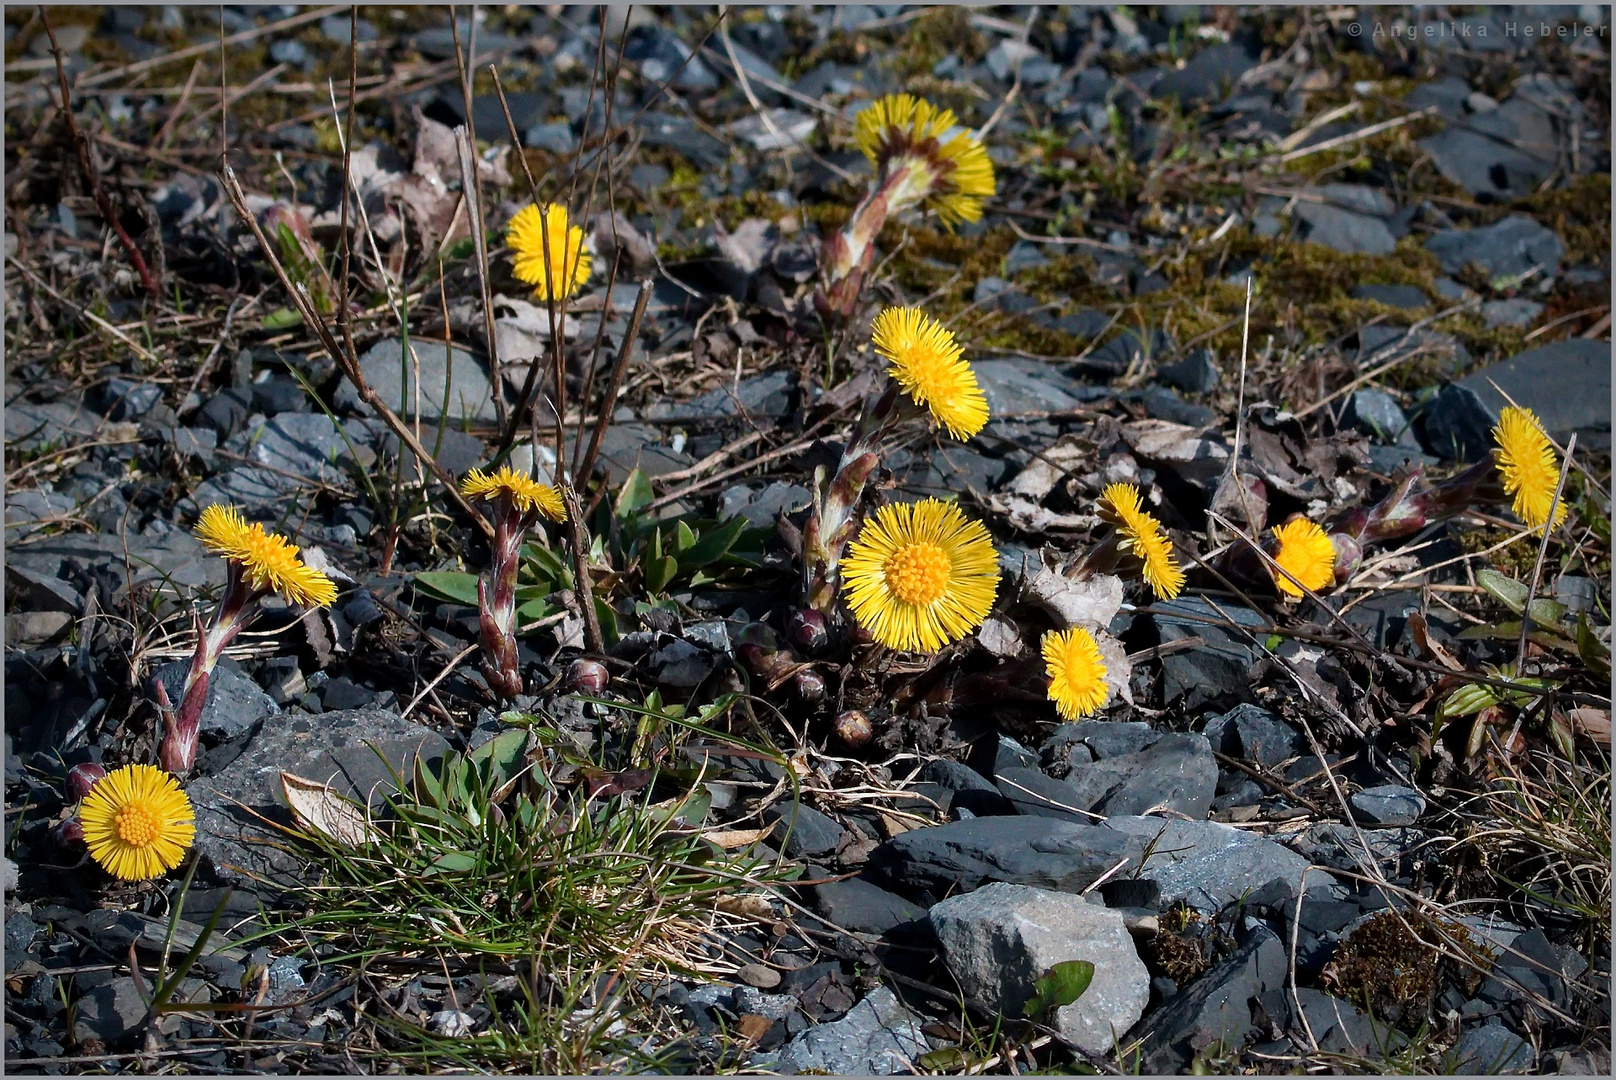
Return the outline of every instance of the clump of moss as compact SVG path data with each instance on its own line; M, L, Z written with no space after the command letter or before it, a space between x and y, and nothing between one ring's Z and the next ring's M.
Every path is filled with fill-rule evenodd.
M928 75L934 66L950 54L957 56L963 66L968 66L981 60L987 51L985 35L971 25L969 8L946 6L914 20L899 47L895 63L898 71L905 78L912 79Z
M1565 188L1535 193L1512 204L1510 212L1526 212L1560 236L1565 243L1567 264L1600 263L1609 259L1611 250L1611 179L1608 173L1575 177Z
M1325 989L1355 1002L1368 1011L1407 1030L1429 1021L1431 1006L1445 978L1454 977L1463 982L1473 982L1473 972L1443 955L1439 945L1449 939L1483 970L1492 962L1492 952L1477 944L1465 926L1448 922L1440 924L1411 912L1385 911L1370 918L1343 939L1320 978Z

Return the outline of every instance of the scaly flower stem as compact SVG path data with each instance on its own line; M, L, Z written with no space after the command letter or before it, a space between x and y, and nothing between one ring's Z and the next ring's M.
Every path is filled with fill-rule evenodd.
M1363 550L1370 544L1409 536L1431 524L1451 517L1477 504L1508 501L1493 462L1486 459L1435 485L1426 484L1422 468L1416 467L1402 477L1385 497L1372 507L1353 509L1327 529L1337 552L1335 573L1338 584L1347 580L1361 567Z
M491 689L501 698L511 698L522 692L522 685L515 633L515 597L520 549L531 521L531 515L522 513L513 505L510 496L500 496L495 505L495 532L488 571L478 579L481 638L484 652L483 672Z
M197 755L201 716L206 704L212 671L226 648L256 615L258 601L270 590L255 590L247 582L240 566L231 561L226 590L210 624L204 628L199 614L196 619L197 640L178 709L169 708L166 690L159 682L156 694L166 730L159 746L159 761L163 769L183 779L193 769Z
M901 187L909 172L908 166L901 166L885 175L857 206L847 224L825 241L822 253L823 282L814 299L816 307L827 320L849 318L854 311L864 279L873 264L875 252L874 242L890 215L892 195Z

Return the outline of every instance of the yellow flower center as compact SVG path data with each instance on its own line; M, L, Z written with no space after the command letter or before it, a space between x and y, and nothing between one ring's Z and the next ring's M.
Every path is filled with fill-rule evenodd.
M950 582L953 566L949 555L938 545L925 541L913 541L896 549L889 558L885 570L886 581L891 592L903 602L919 606L929 605L943 596Z
M115 825L118 836L123 842L136 847L147 847L156 840L159 831L157 821L145 807L138 805L128 805L121 809L116 816Z

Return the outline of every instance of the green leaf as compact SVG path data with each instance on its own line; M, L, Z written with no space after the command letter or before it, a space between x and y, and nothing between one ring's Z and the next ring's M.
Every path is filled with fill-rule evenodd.
M616 612L602 595L594 595L594 601L598 620L600 624L605 644L609 647L617 643L622 638Z
M697 535L685 521L679 521L676 526L674 535L673 550L674 554L680 555L690 550L697 542Z
M477 861L473 855L464 852L448 851L438 856L426 872L465 872L475 869L477 865Z
M1476 572L1476 581L1483 589L1508 608L1512 613L1519 615L1524 611L1528 592L1527 586L1491 568L1485 568Z
M661 593L679 572L679 562L671 556L657 557L648 562L645 568L645 584L648 591L654 593Z
M636 468L626 477L622 488L614 505L615 516L620 519L626 519L651 502L654 498L650 478L640 469Z
M540 581L549 582L552 589L571 587L572 579L570 567L556 551L541 545L529 544L522 547L522 554Z
M477 585L479 575L457 571L428 571L416 574L416 586L435 598L447 600L469 606L478 606Z
M737 517L725 522L707 533L681 555L681 563L691 569L699 569L721 558L728 552L747 525L745 519Z
M555 613L558 609L552 606L546 597L537 597L517 606L516 612L518 627L547 617Z
M1022 1013L1027 1017L1036 1017L1048 1010L1058 1009L1077 1001L1092 983L1095 969L1091 962L1079 960L1056 963L1035 981L1033 997L1026 1002Z
M976 1059L957 1046L948 1046L933 1050L921 1054L916 1063L928 1073L946 1073L966 1070L977 1063Z
M1602 683L1609 683L1611 675L1610 652L1598 638L1585 615L1579 614L1577 629L1577 646L1579 655L1592 674Z
M491 803L500 801L523 770L525 763L525 753L529 734L528 729L519 727L506 730L467 754L469 762L477 768L484 783L487 797Z
M265 330L280 330L298 326L301 322L301 317L298 312L290 308L283 307L275 310L263 317L261 324Z
M414 787L417 800L440 809L444 804L444 791L437 775L425 765L425 755L417 754L414 759Z

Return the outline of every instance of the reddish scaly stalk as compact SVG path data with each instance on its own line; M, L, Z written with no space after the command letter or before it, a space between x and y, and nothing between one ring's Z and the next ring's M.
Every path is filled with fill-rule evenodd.
M1415 467L1399 478L1393 488L1382 500L1368 508L1359 507L1348 512L1326 529L1337 552L1335 574L1338 583L1348 581L1361 565L1363 550L1370 544L1409 536L1431 524L1451 517L1479 503L1508 501L1492 461L1488 460L1476 464L1435 485L1426 484L1422 467Z
M211 674L224 650L256 615L259 601L272 590L252 588L239 564L230 561L226 590L210 624L204 626L200 613L196 617L197 642L177 710L172 707L165 687L160 680L155 683L154 694L166 730L159 747L159 764L167 771L183 779L194 766L197 755L200 721L207 699Z
M524 513L515 506L508 493L495 501L494 532L489 570L478 581L481 640L484 652L483 672L491 689L501 698L511 698L521 693L523 688L516 644L515 599L517 576L520 564L520 550L528 530L538 519L537 509Z
M873 265L876 237L883 228L890 213L891 196L908 177L909 167L901 166L883 178L882 183L869 192L855 209L847 224L825 241L822 252L823 281L814 298L816 308L825 319L845 319L851 317L861 290L864 276Z

